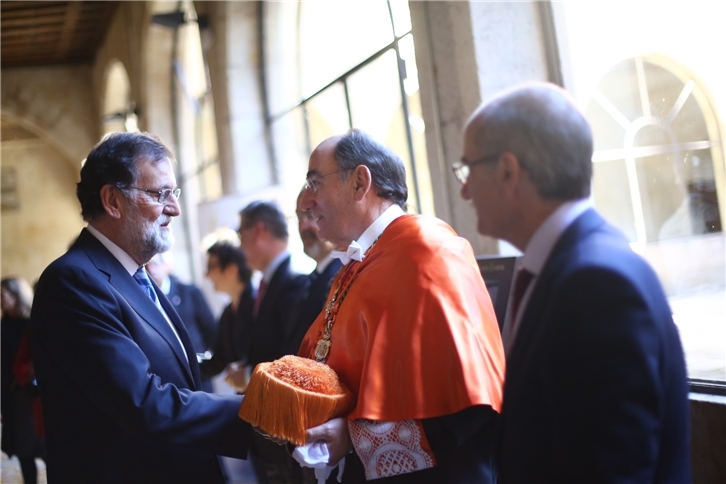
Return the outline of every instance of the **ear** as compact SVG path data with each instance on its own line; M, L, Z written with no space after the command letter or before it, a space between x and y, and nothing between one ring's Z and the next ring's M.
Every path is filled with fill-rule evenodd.
M127 201L126 200L121 190L113 185L107 184L102 187L100 191L100 199L106 213L111 217L115 219L120 219L124 210L123 204Z
M351 175L353 179L355 194L355 201L361 201L371 189L372 185L372 176L368 167L359 164L353 171Z
M501 185L508 196L516 195L522 184L526 179L526 172L518 158L513 152L505 151L500 155L500 162L496 171Z

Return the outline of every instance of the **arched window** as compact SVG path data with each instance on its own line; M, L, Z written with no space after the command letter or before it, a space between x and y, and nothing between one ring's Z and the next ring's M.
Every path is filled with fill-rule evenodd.
M630 238L634 249L648 259L656 271L668 296L686 350L690 377L697 379L723 379L723 347L713 344L724 329L722 317L724 292L724 251L723 214L719 200L725 196L723 183L717 183L724 161L718 118L702 83L678 63L662 55L632 57L620 62L607 71L597 83L584 111L593 128L595 150L593 158L593 197L595 206Z
M107 73L104 100L103 115L103 127L104 133L118 131L135 132L139 131L135 103L131 95L131 91L129 78L123 63L115 59L110 65Z
M617 64L600 80L586 109L586 115L592 124L595 144L593 193L597 207L626 233L632 241L643 242L721 232L723 225L719 207L714 164L723 164L723 156L715 114L702 88L694 77L673 63L658 58L636 57Z

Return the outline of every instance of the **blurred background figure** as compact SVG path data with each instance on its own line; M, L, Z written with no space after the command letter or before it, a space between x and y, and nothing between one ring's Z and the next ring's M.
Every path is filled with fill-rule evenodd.
M24 482L28 484L37 482L36 457L44 458L44 447L42 439L42 418L30 353L28 332L33 293L28 283L22 279L10 277L0 280L2 319L0 325L0 337L2 344L2 386L1 390L2 434L2 450L10 457L17 455L20 465Z
M240 249L229 242L217 242L207 250L208 258L206 276L213 284L215 291L225 293L230 297L231 301L221 314L218 326L217 336L209 349L212 355L210 359L205 360L200 363L200 370L203 377L209 379L223 371L230 363L246 361L249 353L249 334L255 295L253 287L250 283L251 277L251 271L247 266L245 254Z
M182 320L190 336L194 349L200 359L215 339L217 330L217 323L201 290L196 285L183 283L173 275L173 256L169 251L155 255L146 265L146 270L170 301ZM212 382L203 375L202 390L209 392L213 392Z
M305 253L317 263L316 267L307 277L307 284L301 291L286 331L287 354L297 354L304 335L323 308L329 292L332 280L342 267L342 262L331 255L334 248L333 244L320 238L317 223L310 213L301 209L300 204L304 188L298 197L296 211L298 222L298 229Z
M295 272L291 266L291 257L288 247L288 233L287 219L278 205L270 201L253 201L240 212L240 225L239 229L240 245L246 256L250 268L262 272L262 277L253 308L253 320L250 330L243 335L249 340L249 352L244 365L236 371L228 371L225 381L239 391L246 389L248 371L259 363L273 361L287 354L288 346L285 333L293 314L297 300L307 281L306 276ZM303 482L301 466L293 459L285 448L255 433L249 455L261 483L278 483Z

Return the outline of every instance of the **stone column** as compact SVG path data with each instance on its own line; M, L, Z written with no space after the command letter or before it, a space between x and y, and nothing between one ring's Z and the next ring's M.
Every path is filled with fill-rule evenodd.
M494 239L480 236L476 230L476 216L471 204L462 200L460 196L461 187L450 168L452 162L462 157L463 132L466 121L479 104L500 90L527 80L546 80L549 76L543 40L541 10L535 2L479 2L409 1L420 81L423 113L426 125L427 147L437 216L450 223L457 232L471 242L477 254L497 254L501 252L499 243Z

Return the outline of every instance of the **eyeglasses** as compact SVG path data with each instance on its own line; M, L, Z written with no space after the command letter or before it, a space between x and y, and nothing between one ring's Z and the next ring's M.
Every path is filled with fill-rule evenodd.
M483 157L477 160L469 162L462 158L462 159L452 163L452 169L458 181L462 184L466 184L467 181L470 174L470 168L475 165L499 160L500 154L491 154Z
M132 186L128 189L133 189L145 192L151 194L157 195L157 202L161 204L167 204L172 194L178 200L180 197L181 192L181 188L154 190Z
M308 176L306 179L306 183L304 188L310 190L314 193L317 193L321 179L330 175L341 172L349 171L352 169L340 169L335 171L320 175L316 174Z

